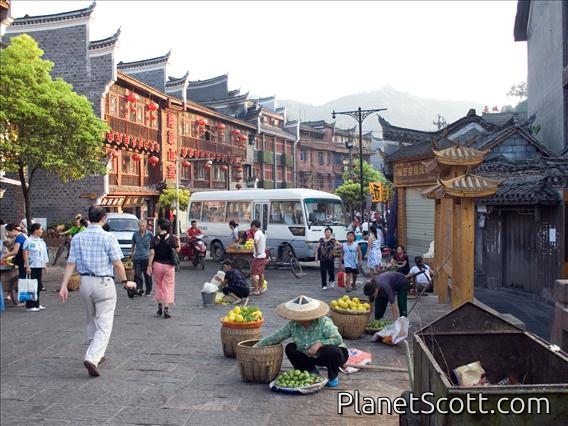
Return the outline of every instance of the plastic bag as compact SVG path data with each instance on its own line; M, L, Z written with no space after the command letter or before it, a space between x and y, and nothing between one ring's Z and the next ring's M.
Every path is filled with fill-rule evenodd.
M209 282L205 282L207 283L204 283L203 290L201 290L205 293L214 293L218 291L218 285Z
M372 341L381 341L386 344L395 345L407 339L408 335L409 326L409 322L408 318L404 317L399 317L396 321L375 333L372 337Z
M18 302L32 301L36 301L37 299L38 282L37 279L31 279L29 275L25 278L20 278L18 282Z
M348 348L349 357L346 364L355 365L364 365L372 363L372 354L360 350L355 348ZM350 367L341 366L340 370L347 374L350 374L359 371L360 369L355 367L349 366Z

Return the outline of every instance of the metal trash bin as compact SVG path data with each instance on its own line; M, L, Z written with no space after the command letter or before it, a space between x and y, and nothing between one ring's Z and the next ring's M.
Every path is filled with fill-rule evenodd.
M551 350L550 344L532 333L526 332L497 314L476 303L467 302L414 334L413 390L414 398L429 392L433 396L428 400L435 404L440 398L459 399L454 406L465 405L467 398L478 398L480 394L485 399L481 406L475 402L471 405L476 413L446 414L436 413L419 415L420 425L485 425L490 424L536 426L565 424L568 417L568 354ZM466 387L458 385L452 370L458 367L479 360L491 385ZM506 377L515 377L518 384L498 385ZM401 424L411 424L416 421L408 414L401 417ZM537 404L543 409L548 403L550 414L536 414ZM431 407L420 401L417 405L426 410ZM527 408L518 414L513 413L523 407ZM504 414L502 410L509 410L511 414ZM488 413L482 415L479 407ZM527 411L530 406L532 414Z
M215 303L215 297L216 293L214 292L210 293L204 292L202 291L201 293L203 302L203 306L207 306L214 305Z

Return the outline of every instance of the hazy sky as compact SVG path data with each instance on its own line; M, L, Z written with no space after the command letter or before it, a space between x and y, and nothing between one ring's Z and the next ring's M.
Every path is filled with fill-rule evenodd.
M318 105L342 96L379 89L388 84L398 90L436 99L465 100L490 105L516 104L517 100L506 97L506 93L512 85L526 80L526 43L512 40L517 1L444 1L440 2L336 1L225 1L104 1L97 2L89 33L92 41L110 36L120 27L122 31L119 41L118 60L131 61L160 56L172 50L167 74L178 77L189 71L191 80L202 80L229 73L229 90L240 89L255 96L277 95L277 99L290 99ZM12 0L12 17L30 16L56 13L89 7L92 1L34 1Z

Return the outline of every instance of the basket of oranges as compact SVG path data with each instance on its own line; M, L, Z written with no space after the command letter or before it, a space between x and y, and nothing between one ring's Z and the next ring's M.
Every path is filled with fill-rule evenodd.
M350 298L347 294L342 297L330 302L331 308L330 317L338 329L342 337L349 339L358 339L365 330L369 316L371 307L370 303L362 302L356 297Z
M224 355L227 357L235 357L237 344L242 341L254 339L260 339L260 329L265 320L262 317L262 312L256 307L241 307L237 306L228 312L226 316L221 319L221 341Z

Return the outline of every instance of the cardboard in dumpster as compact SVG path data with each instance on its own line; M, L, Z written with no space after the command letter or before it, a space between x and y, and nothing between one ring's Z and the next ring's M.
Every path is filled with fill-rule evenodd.
M485 376L485 371L482 367L480 361L476 361L471 363L461 366L453 370L459 385L462 386L478 386L483 384Z

